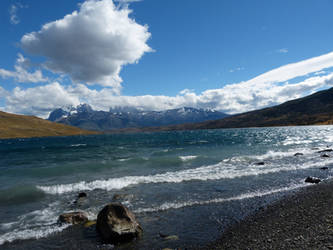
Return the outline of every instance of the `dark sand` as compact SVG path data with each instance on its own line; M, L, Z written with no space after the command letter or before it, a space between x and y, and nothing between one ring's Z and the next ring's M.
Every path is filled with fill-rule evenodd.
M227 229L217 241L210 244L202 249L333 249L333 181L327 181L317 185L315 184L305 188L294 194L272 204L253 215L234 225Z

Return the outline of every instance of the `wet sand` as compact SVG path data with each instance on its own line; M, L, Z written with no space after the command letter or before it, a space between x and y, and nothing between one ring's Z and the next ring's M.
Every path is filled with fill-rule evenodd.
M317 185L315 184L305 188L296 193L259 210L257 213L228 228L217 241L210 244L202 249L333 249L333 181L326 181Z

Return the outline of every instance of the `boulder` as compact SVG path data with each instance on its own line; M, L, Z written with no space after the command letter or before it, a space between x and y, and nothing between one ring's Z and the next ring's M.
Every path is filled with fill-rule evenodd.
M322 181L318 178L314 177L312 177L308 176L305 180L306 183L313 183L317 184Z
M320 170L328 170L328 167L321 167Z
M85 224L88 220L87 215L83 212L71 212L69 213L65 213L60 215L58 219L59 222L63 223L67 223L75 225L76 224Z
M113 244L117 244L130 241L136 238L140 237L143 231L140 225L137 221L133 213L128 210L128 208L119 203L110 203L103 208L99 213L97 217L97 221L96 228L102 239L106 242Z
M324 158L328 158L331 157L327 154L322 154L321 157Z
M265 165L265 163L263 162L259 162L255 163L255 165Z
M294 156L302 156L304 154L302 153L298 153L300 152L296 153L295 152Z

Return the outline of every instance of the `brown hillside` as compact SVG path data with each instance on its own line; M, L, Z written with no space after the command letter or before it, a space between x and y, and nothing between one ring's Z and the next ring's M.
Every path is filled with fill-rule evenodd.
M49 136L67 136L74 135L93 134L97 134L97 132L84 130L74 127L66 125L56 123L45 120L32 116L28 116L12 114L0 111L0 139L17 138L42 137Z

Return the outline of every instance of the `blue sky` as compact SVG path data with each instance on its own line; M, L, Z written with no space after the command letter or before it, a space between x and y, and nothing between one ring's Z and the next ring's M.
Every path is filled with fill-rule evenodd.
M62 0L53 1L1 0L0 5L0 38L0 109L9 112L47 117L49 112L58 107L88 103L96 109L105 110L115 106L132 106L142 109L159 110L187 106L216 109L229 113L237 113L273 105L333 86L333 41L331 13L333 2L329 0L305 1L225 0L153 0L113 2L109 0L80 1Z

